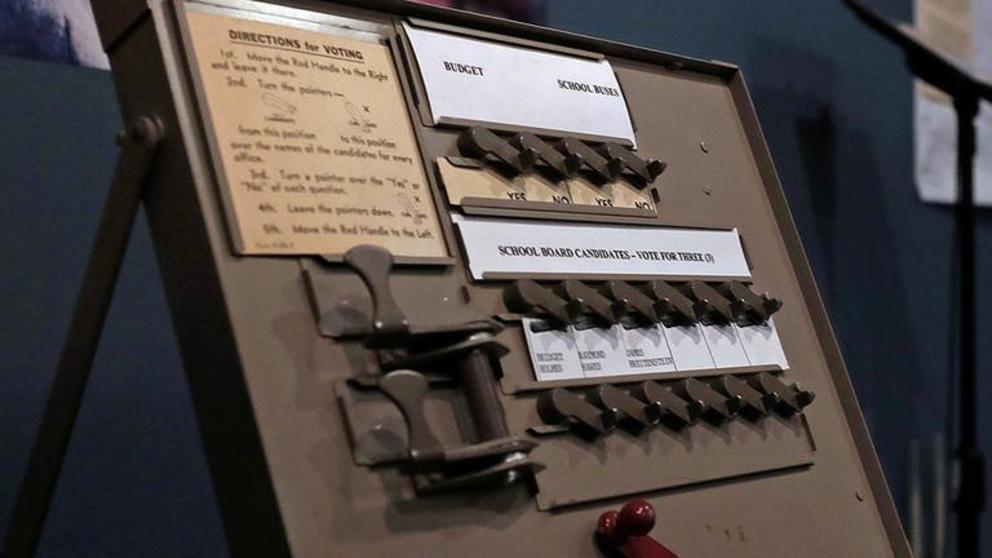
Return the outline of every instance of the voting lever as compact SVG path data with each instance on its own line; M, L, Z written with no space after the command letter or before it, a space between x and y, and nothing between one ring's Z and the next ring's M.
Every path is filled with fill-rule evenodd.
M654 300L654 308L660 322L668 327L693 325L697 319L695 305L686 295L667 282L659 280L650 281L645 290L649 297Z
M616 160L608 160L591 147L582 141L574 138L565 138L558 143L558 149L565 155L582 161L583 167L587 169L601 182L609 182L619 177L623 169L623 162Z
M756 294L750 287L738 281L728 281L719 285L716 289L730 301L730 308L734 322L741 326L755 325L767 322L770 316L782 308L782 302L766 293L761 295Z
M510 143L522 152L533 152L538 162L542 162L546 167L550 169L561 179L572 177L577 173L582 164L582 159L575 155L564 155L542 139L533 134L524 132L511 137Z
M486 128L474 127L464 131L459 137L458 146L463 155L483 159L494 159L508 166L517 173L524 173L529 171L538 157L538 153L531 148L518 149L502 138Z
M616 143L610 142L601 147L601 152L613 165L621 168L625 172L633 175L638 179L632 182L635 187L642 189L654 181L667 167L666 163L656 159L644 160L627 148Z
M380 366L384 374L378 381L379 390L395 403L405 420L408 437L408 460L418 494L430 494L477 486L507 484L528 477L542 467L529 459L528 454L537 444L529 440L510 436L498 391L496 362L507 350L494 338L503 328L495 322L483 320L428 327L411 326L392 295L389 285L392 257L388 251L377 246L363 245L350 249L343 259L362 280L371 293L373 304L373 323L364 346L379 350ZM471 420L462 430L473 432L475 439L462 445L445 447L431 431L425 415L423 403L429 387L424 370L450 376L461 389Z

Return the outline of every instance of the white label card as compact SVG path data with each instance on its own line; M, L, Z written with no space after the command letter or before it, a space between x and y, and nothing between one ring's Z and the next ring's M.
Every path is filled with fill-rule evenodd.
M695 371L745 367L751 365L777 365L786 370L788 366L774 322L744 327L733 325L709 325L634 327L622 323L608 328L598 327L589 320L584 319L566 329L556 329L546 321L525 317L522 322L532 364L538 381L612 377L629 375Z
M460 233L472 277L480 281L488 275L564 277L577 275L650 276L684 276L745 279L750 277L750 271L737 230L706 230L635 226L621 226L543 222L475 217L452 214L452 219Z
M692 325L689 326L662 327L669 344L677 371L688 371L714 368L714 361L711 355L700 325Z
M763 324L752 325L745 327L737 327L740 339L751 365L777 365L784 369L789 367L774 321L770 320Z
M627 369L627 363L623 341L617 327L601 328L582 323L568 327L574 337L584 377L593 377L612 376L625 373Z
M701 326L705 338L714 362L715 368L745 367L750 364L739 337L737 326L730 324L726 325L705 325Z
M403 24L412 47L423 81L434 123L475 123L516 127L523 126L541 130L596 136L635 142L633 127L622 91L609 62L559 54L418 28Z
M676 370L673 357L667 341L660 327L638 327L628 328L621 324L616 326L622 336L627 363L627 372L631 374L643 374L667 372L671 372Z
M550 381L583 378L582 368L578 355L575 339L570 331L561 329L555 329L542 319L524 318L522 322L533 368L538 381Z

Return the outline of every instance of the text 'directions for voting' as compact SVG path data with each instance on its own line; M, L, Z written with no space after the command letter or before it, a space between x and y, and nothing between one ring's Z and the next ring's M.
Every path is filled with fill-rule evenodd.
M388 45L384 43L206 12L191 3L186 11L187 45L236 252L244 254L340 254L357 245L369 243L385 247L398 257L447 257L446 251L407 108Z

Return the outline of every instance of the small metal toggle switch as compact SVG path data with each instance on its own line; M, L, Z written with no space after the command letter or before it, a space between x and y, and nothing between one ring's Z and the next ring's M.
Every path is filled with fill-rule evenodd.
M503 292L504 305L512 312L528 315L544 315L550 318L560 326L568 325L572 320L569 303L555 294L549 289L544 287L532 280L523 279L512 282Z
M708 325L725 325L730 323L733 318L730 303L726 298L709 285L701 281L691 281L682 285L680 290L693 301L696 314L701 323Z
M625 391L610 385L600 385L589 394L590 401L605 409L608 409L616 413L620 420L620 424L638 432L658 422L663 411L657 406L646 405Z
M582 165L582 159L576 155L565 155L534 134L524 132L513 136L510 141L511 145L520 150L534 153L537 161L541 161L557 175L562 179L574 176Z
M612 163L626 169L637 178L631 183L639 189L643 189L651 183L664 171L667 166L664 162L656 159L646 161L627 148L617 143L610 142L605 144L601 149L602 154Z
M766 293L759 296L746 285L737 281L730 281L721 284L716 289L730 301L732 314L734 322L741 326L746 326L760 324L767 322L768 318L782 307L782 302L772 297Z
M507 141L486 128L474 127L463 132L458 138L458 147L463 155L480 159L493 158L507 165L517 173L529 172L538 157L537 153L531 149L520 150L513 146Z
M814 401L815 395L812 391L805 390L797 383L790 386L781 381L778 377L766 372L762 372L747 378L748 384L765 396L778 398L773 410L784 417L788 417L800 412Z
M675 431L695 422L703 410L703 404L697 400L688 401L677 395L667 388L653 381L646 381L638 386L635 390L635 395L654 409L649 413L658 415L659 421Z
M552 425L569 424L575 427L580 433L594 437L605 434L614 429L619 421L619 413L612 409L601 410L578 395L562 388L555 388L539 396L537 405L538 413L544 422Z
M560 292L572 303L573 321L578 319L582 315L592 316L596 322L609 326L618 322L619 318L611 301L594 289L578 280L566 280L560 284Z
M702 407L701 417L715 426L719 426L734 417L743 405L738 397L729 397L721 394L702 381L692 378L688 378L672 384L672 392L690 401L697 401Z
M646 290L648 295L655 301L654 305L659 321L668 327L693 325L697 320L694 302L680 291L670 284L664 281L656 280L649 283Z
M603 288L609 298L613 300L614 312L617 316L629 316L639 324L652 326L660 321L655 306L655 301L633 286L623 281L607 281Z
M573 138L565 138L558 143L557 148L567 156L581 160L585 168L589 169L600 182L609 182L619 177L623 169L623 163L606 159L595 150L580 140Z
M752 421L759 420L770 412L778 402L778 398L773 395L760 393L742 380L732 375L725 375L708 382L716 391L727 397L739 400L741 404L739 414Z

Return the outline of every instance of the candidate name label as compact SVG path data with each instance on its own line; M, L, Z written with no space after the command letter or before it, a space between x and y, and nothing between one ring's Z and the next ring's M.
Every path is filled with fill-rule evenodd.
M520 276L562 277L575 276L620 276L724 278L750 279L750 272L737 230L703 230L632 226L545 223L529 221L470 217L452 213L452 219L460 233L472 277L476 280Z
M634 133L624 97L610 63L604 60L591 60L463 37L404 25L405 30L418 64L434 123L466 124L473 123L521 127L580 135L596 136L635 143Z
M789 365L773 320L750 326L696 324L687 326L667 327L659 324L646 327L630 327L622 323L608 328L583 326L575 324L559 329L549 322L532 318L522 318L522 324L536 380L542 382L681 372L699 372L755 366L787 370Z

